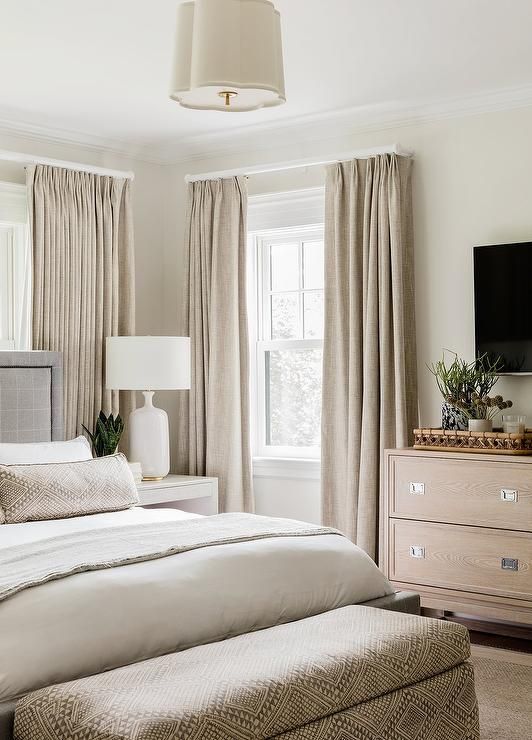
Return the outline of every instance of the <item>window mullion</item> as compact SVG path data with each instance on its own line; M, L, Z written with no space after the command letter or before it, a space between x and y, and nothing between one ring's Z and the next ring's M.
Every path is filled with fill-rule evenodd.
M292 350L315 349L320 349L323 345L323 339L296 339L292 340L284 339L272 340L258 342L261 351L275 351Z

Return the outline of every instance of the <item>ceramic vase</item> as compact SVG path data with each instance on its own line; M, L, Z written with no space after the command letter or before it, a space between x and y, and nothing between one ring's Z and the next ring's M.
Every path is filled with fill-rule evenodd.
M490 419L469 419L468 426L469 431L474 432L491 432L493 428L493 421Z
M463 412L445 401L442 405L441 419L442 417L442 429L447 430L468 430L468 419Z

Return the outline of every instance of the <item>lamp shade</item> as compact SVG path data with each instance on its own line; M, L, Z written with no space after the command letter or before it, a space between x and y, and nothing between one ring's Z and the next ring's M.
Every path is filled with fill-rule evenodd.
M270 0L196 0L179 4L173 76L170 97L188 108L228 111L247 111L278 105L286 101L285 95L280 17Z
M108 337L106 341L106 388L111 389L138 390L157 390L190 389L190 339L186 337L157 337L153 336L137 337Z

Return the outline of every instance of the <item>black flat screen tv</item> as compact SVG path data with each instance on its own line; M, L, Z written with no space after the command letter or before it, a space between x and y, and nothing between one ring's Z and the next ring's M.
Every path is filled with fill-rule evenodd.
M532 373L532 242L474 247L475 332L476 356L486 353L492 358L501 357L503 365L501 373Z

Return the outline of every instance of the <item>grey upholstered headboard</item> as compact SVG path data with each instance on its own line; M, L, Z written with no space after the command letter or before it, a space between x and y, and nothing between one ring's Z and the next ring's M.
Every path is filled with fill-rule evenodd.
M58 352L34 351L0 351L0 442L37 442L63 440L62 354Z

